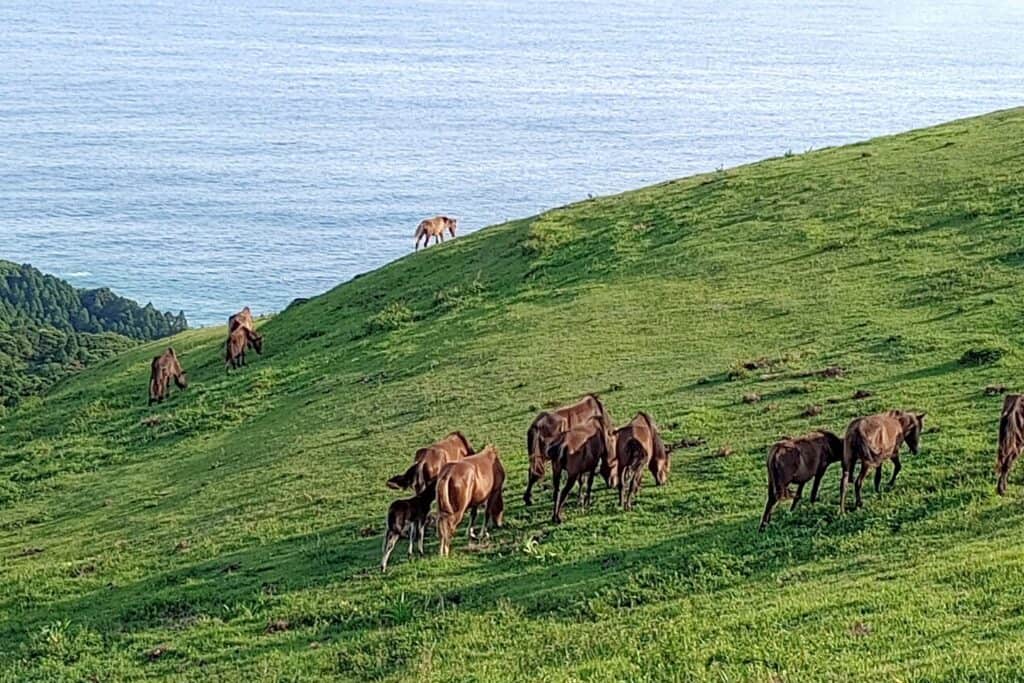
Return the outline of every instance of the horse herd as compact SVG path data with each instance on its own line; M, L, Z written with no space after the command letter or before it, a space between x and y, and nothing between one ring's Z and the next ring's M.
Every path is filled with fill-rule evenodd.
M239 368L246 365L245 354L248 348L261 355L263 346L263 336L255 332L254 321L250 308L246 306L240 311L230 316L228 320L228 333L225 356L226 369ZM154 357L151 363L151 372L149 386L149 405L163 402L168 394L171 380L183 391L188 385L187 376L173 348L168 347L161 355Z
M667 483L671 466L670 455L651 416L642 411L618 429L599 397L590 393L574 404L540 412L526 430L526 446L529 465L524 504L532 505L534 486L543 479L550 461L553 479L552 522L563 523L568 496L576 486L581 507L591 505L594 479L599 474L608 488L617 489L620 507L631 511L647 470L657 486ZM408 536L410 557L416 544L421 554L433 503L437 504L436 523L441 555L449 555L454 534L468 511L470 518L468 533L470 541L487 537L488 527L503 526L505 470L496 448L490 444L476 452L462 432L456 431L415 453L410 468L386 481L390 489L413 489L413 497L394 501L388 509L381 567L385 570L398 539ZM792 499L791 510L800 502L806 482L812 481L811 502L816 502L822 480L830 464L841 463L839 512L845 512L848 485L854 485L856 507L861 507L863 482L874 470L874 489L880 493L883 462L891 461L894 468L888 484L892 486L902 468L900 453L904 443L912 454L917 454L926 413L892 410L851 420L842 438L826 429L779 440L770 447L766 463L768 492L759 530L765 531L777 503ZM999 426L997 463L997 492L1004 495L1013 464L1024 449L1024 394L1005 395ZM247 348L262 354L263 336L255 332L252 313L247 306L228 319L228 336L225 346L226 370L244 367ZM148 403L160 403L167 397L171 380L183 391L188 386L187 376L173 348L152 359ZM483 509L483 523L477 530L477 516Z

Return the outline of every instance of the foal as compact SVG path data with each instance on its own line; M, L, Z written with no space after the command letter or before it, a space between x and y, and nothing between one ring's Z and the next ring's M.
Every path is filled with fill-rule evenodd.
M409 539L408 556L412 557L414 543L418 542L418 548L420 555L424 554L423 542L430 509L435 497L435 488L433 483L424 490L411 498L393 501L389 508L386 523L386 531L383 546L383 556L381 566L382 572L386 571L389 558L399 539L407 534Z
M548 449L548 456L552 463L552 472L554 481L555 497L552 521L556 524L562 523L565 500L578 480L581 488L581 504L589 506L591 502L593 480L600 464L608 462L609 452L607 437L601 422L596 419L592 419L563 433ZM565 487L559 491L562 470L567 472L567 481ZM584 476L586 480L586 496L582 497L582 489Z
M770 450L767 460L768 484L768 499L758 531L764 531L771 519L773 509L778 502L792 498L793 502L790 509L794 509L801 498L805 483L813 478L811 503L816 502L820 484L828 466L834 462L841 462L843 455L843 440L831 432L821 430L796 438L785 438L775 443ZM798 484L795 495L788 490L791 483Z

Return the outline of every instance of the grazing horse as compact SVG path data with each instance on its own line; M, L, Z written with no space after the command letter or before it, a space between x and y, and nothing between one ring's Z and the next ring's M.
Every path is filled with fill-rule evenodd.
M481 537L487 533L488 522L497 527L502 527L504 510L503 493L505 471L494 445L487 445L480 452L445 466L437 480L438 521L437 526L440 539L440 555L447 556L450 552L452 540L456 529L462 520L467 510L471 511L469 538L474 539L473 529L476 519L478 507L484 506L485 510L483 527Z
M647 413L641 411L636 414L631 422L615 431L613 441L615 452L614 458L618 471L618 484L620 495L620 503L624 509L631 510L641 483L644 469L657 462L667 477L669 457L656 425ZM659 476L655 473L656 482Z
M449 217L441 215L421 221L418 226L414 235L416 242L415 250L419 250L421 239L424 247L428 246L430 238L433 237L436 244L444 241L444 231L448 230L453 239L456 234L457 220Z
M578 480L581 490L580 504L589 506L591 502L593 479L600 464L609 462L610 454L608 436L600 420L593 418L562 433L548 449L548 456L552 463L552 472L556 494L554 504L552 521L558 525L565 519L562 514L566 498ZM565 487L559 492L562 470L567 473L567 481ZM583 478L586 477L586 496L582 497Z
M1024 447L1024 395L1018 394L1010 394L1005 396L1000 420L998 450L996 469L998 476L997 492L1000 496L1005 494L1010 471L1015 461Z
M599 398L593 394L588 394L576 403L538 414L528 429L526 438L529 461L528 485L524 494L524 501L526 505L532 504L532 488L545 475L548 448L562 433L595 417L600 421L609 439L613 430L612 418ZM617 486L617 473L602 466L602 475L609 486ZM557 496L557 486L553 494Z
M234 331L237 327L242 326L252 331L254 330L254 320L250 308L246 305L242 310L230 316L228 320L228 330L229 334Z
M916 414L909 412L895 410L854 419L847 428L844 440L840 501L840 513L845 512L845 500L849 482L852 478L855 465L859 461L862 465L855 484L856 507L862 507L861 491L864 479L870 469L877 468L875 479L875 491L881 493L881 464L888 459L892 459L894 470L888 486L893 485L901 468L899 449L905 441L911 453L917 454L925 413Z
M834 462L842 462L844 446L843 440L832 432L821 430L796 438L785 438L775 443L771 448L767 459L768 485L768 499L758 531L764 531L771 519L772 510L779 501L794 499L790 509L794 509L801 498L805 483L813 478L811 497L812 504L817 500L820 484L828 466ZM791 482L798 485L795 495L788 490Z
M412 466L404 473L393 477L387 481L388 488L403 489L412 486L417 493L424 491L428 486L433 484L446 464L463 459L474 452L472 447L461 431L455 431L450 433L442 439L427 447L418 449L415 454Z
M409 499L396 500L390 504L386 521L386 531L382 549L383 555L381 565L382 572L386 571L389 558L399 539L407 534L409 539L408 555L412 559L414 543L418 543L418 548L420 555L424 554L423 543L430 510L435 497L435 488L432 484L425 489Z
M246 365L245 354L247 348L252 348L258 354L262 354L263 336L242 325L238 325L229 335L226 345L225 359L226 363L226 370L235 369Z
M169 384L172 378L181 391L186 389L188 384L186 374L179 361L173 348L168 347L166 351L159 356L154 357L151 363L151 377L149 385L149 405L162 402L168 394Z

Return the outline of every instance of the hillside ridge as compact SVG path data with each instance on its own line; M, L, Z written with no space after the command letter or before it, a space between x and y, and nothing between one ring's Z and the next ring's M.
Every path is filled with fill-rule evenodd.
M134 347L10 411L0 425L0 668L10 679L339 680L1013 680L1024 649L1018 576L1024 567L1020 473L1012 477L1007 498L996 497L993 467L1001 396L997 384L1012 392L1024 367L1019 299L1024 243L1024 109L1014 109L851 145L786 156L583 202L482 230L396 261L259 323L265 350L240 371L224 372L224 328L185 331L171 339L191 382L158 408L145 406L149 363L164 341ZM520 499L526 483L525 429L539 410L598 392L618 424L645 409L676 448L667 486L644 485L630 513L600 484L589 512L568 505L564 525L551 525L550 474L529 508ZM437 538L429 538L427 559L407 561L400 545L385 576L379 570L384 513L396 495L384 482L409 467L414 451L457 428L476 446L494 442L507 469L505 528L472 545L460 529L449 558L437 558ZM866 493L864 509L838 515L839 470L829 469L817 504L777 510L766 533L756 531L766 499L766 449L776 438L825 427L840 434L852 417L893 408L928 412L919 455L906 457L896 486Z

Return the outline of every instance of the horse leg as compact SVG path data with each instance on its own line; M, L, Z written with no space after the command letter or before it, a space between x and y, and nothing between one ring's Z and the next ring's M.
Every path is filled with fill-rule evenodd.
M418 550L421 557L425 554L424 549L424 545L425 531L427 523L425 519L418 524Z
M531 470L528 474L528 484L523 497L525 506L532 505L533 500L532 495L532 490L536 482L542 479L544 473L538 474Z
M415 541L417 535L417 531L418 523L414 521L410 523L409 530L408 558L411 560L413 557Z
M875 471L874 480L874 487L877 494L881 494L882 467L881 464Z
M768 487L768 494L767 501L759 528L759 532L763 532L770 521L773 509L777 502L774 486L772 482L769 482Z
M802 493L806 482L801 482L799 484L792 502L791 507L791 511L795 509L802 496Z
M474 525L476 524L478 510L477 506L470 507L470 520L468 532L468 539L473 540L477 538L473 532Z
M845 504L846 496L851 475L851 470L844 466L841 472L840 493L840 515L845 514Z
M863 483L867 475L869 468L866 462L862 461L860 472L855 483L855 490L856 500L855 507L860 508L863 504L861 495Z
M887 487L892 488L894 484L898 474L901 469L901 463L899 455L895 455L892 459L894 470Z
M391 554L400 537L398 533L388 530L383 546L383 556L381 566L382 573L386 571L387 565Z
M557 501L561 478L562 470L557 461L553 461L552 464L553 490L553 499Z
M814 480L812 486L811 497L810 501L813 505L813 503L817 502L820 484L824 476L824 472L820 472L815 475Z
M587 507L591 506L592 502L592 488L595 477L595 473L592 469L588 474L585 503Z
M567 482L561 493L556 495L555 509L552 521L556 524L561 524L564 518L562 512L566 498L576 483L577 475L570 473L567 477Z

